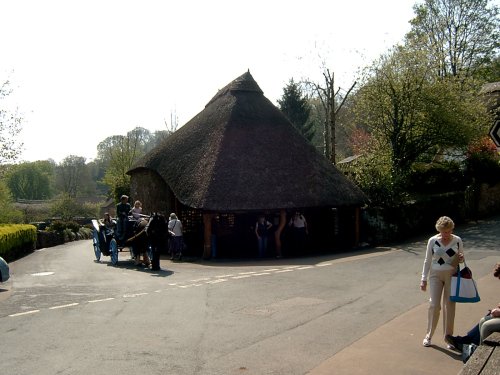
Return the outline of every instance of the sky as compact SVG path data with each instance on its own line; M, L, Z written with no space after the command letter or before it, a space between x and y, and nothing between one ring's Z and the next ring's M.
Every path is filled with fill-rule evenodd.
M400 41L409 30L409 20L414 17L413 6L419 0L284 0L254 0L250 2L235 0L140 0L0 0L0 83L9 80L12 93L0 101L1 107L17 111L23 117L22 128L17 139L24 144L20 162L51 159L58 163L70 155L83 156L88 162L97 157L97 145L109 136L123 135L138 126L154 131L167 129L173 115L177 116L180 127L201 111L219 89L249 70L267 98L276 104L289 80L307 79L321 83L324 66L335 73L335 87L347 90L356 79L359 71Z

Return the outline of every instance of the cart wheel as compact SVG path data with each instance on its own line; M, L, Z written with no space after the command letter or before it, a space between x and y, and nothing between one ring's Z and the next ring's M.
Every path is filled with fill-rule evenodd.
M93 245L96 259L99 263L101 257L101 253L99 243L98 233L97 230L94 229L93 234Z
M112 239L110 242L110 253L111 261L113 265L117 265L118 261L118 247L117 243L115 239Z

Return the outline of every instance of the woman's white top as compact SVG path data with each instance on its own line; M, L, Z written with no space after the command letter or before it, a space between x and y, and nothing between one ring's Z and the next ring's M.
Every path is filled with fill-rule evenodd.
M458 264L458 252L463 253L463 244L461 238L453 234L451 236L451 240L447 245L443 246L441 243L441 234L437 234L429 239L428 241L422 274L422 281L427 281L429 271L454 270Z
M181 236L182 236L182 224L180 220L174 219L172 220L170 220L168 224L168 229L173 232L176 237Z

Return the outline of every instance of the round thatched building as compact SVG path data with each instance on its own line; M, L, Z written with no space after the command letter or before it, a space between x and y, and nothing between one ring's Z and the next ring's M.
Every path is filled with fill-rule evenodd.
M202 111L139 161L128 173L131 177L131 195L142 202L145 211L176 212L184 223L188 245L208 257L210 250L211 225L216 219L220 256L250 255L255 247L252 227L258 213L265 213L274 224L276 247L280 248L288 214L298 209L305 213L310 227L311 246L334 248L343 243L352 245L356 240L359 208L367 202L364 194L311 145L301 135L278 108L267 99L248 71L220 90Z

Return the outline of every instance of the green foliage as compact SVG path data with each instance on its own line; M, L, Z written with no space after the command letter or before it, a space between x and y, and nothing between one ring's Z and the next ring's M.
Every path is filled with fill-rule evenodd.
M4 181L5 180L0 180L0 205L2 208L0 211L0 223L21 223L22 215L20 211L16 209L13 203L11 195L9 190L7 186Z
M52 196L52 188L54 176L54 163L47 161L39 161L35 162L27 162L11 166L6 176L7 184L12 194L15 199L38 200L50 199Z
M477 183L485 182L483 183L494 184L500 182L500 158L495 146L489 137L484 137L470 144L466 161L465 160L466 170L466 176Z
M405 175L409 172L413 163L433 149L451 148L464 148L474 137L487 131L490 119L485 107L477 95L477 89L474 80L437 79L433 74L424 52L396 46L389 54L383 56L368 69L366 82L356 96L355 111L357 121L366 127L379 147L383 148L390 157L392 174Z
M407 43L415 45L415 48L426 51L436 76L443 77L451 76L464 78L474 76L497 57L499 45L499 9L492 1L484 0L424 0L423 2L414 6L416 17L410 21L412 28L407 37Z
M85 163L87 159L79 156L71 155L63 159L64 160L56 167L56 182L59 189L63 194L73 198L75 198L85 189L86 185L90 179L88 170Z
M51 223L49 230L50 230L62 233L67 230L71 231L75 233L78 233L80 229L80 225L77 223L73 221L59 221L59 220Z
M416 163L412 166L412 170L408 177L407 190L412 193L427 194L432 194L456 191L464 191L467 185L467 181L460 163L449 161L428 164L426 163Z
M294 82L293 77L283 90L283 95L278 101L280 109L300 133L310 142L313 138L315 134L315 123L311 117L311 106L308 98L303 93L300 84Z
M406 194L402 188L403 182L400 175L396 175L392 173L389 155L384 154L383 150L368 149L365 153L350 163L342 164L338 164L338 167L356 183L369 198L370 202L370 206L389 206L397 204L406 198Z
M2 106L2 102L0 102L0 164L10 163L16 161L22 150L22 143L18 142L16 138L18 137L21 130L22 117L20 117L18 113ZM6 98L11 93L11 89L9 88L10 82L5 80L0 86L0 101Z
M9 261L16 259L20 256L34 249L36 242L36 227L31 225L17 224L18 225L11 224L6 225L0 225L0 256Z
M73 198L66 195L63 195L56 200L51 206L51 216L59 218L64 221L69 221L77 217L96 217L96 205L88 204L81 204Z
M130 187L130 177L125 173L132 168L133 164L143 156L151 148L152 137L149 131L143 128L137 127L131 131L125 136L116 136L108 137L98 145L98 157L105 166L106 170L103 181L108 187L114 197L118 197L122 194L128 194ZM158 133L158 137L164 137L165 133Z

